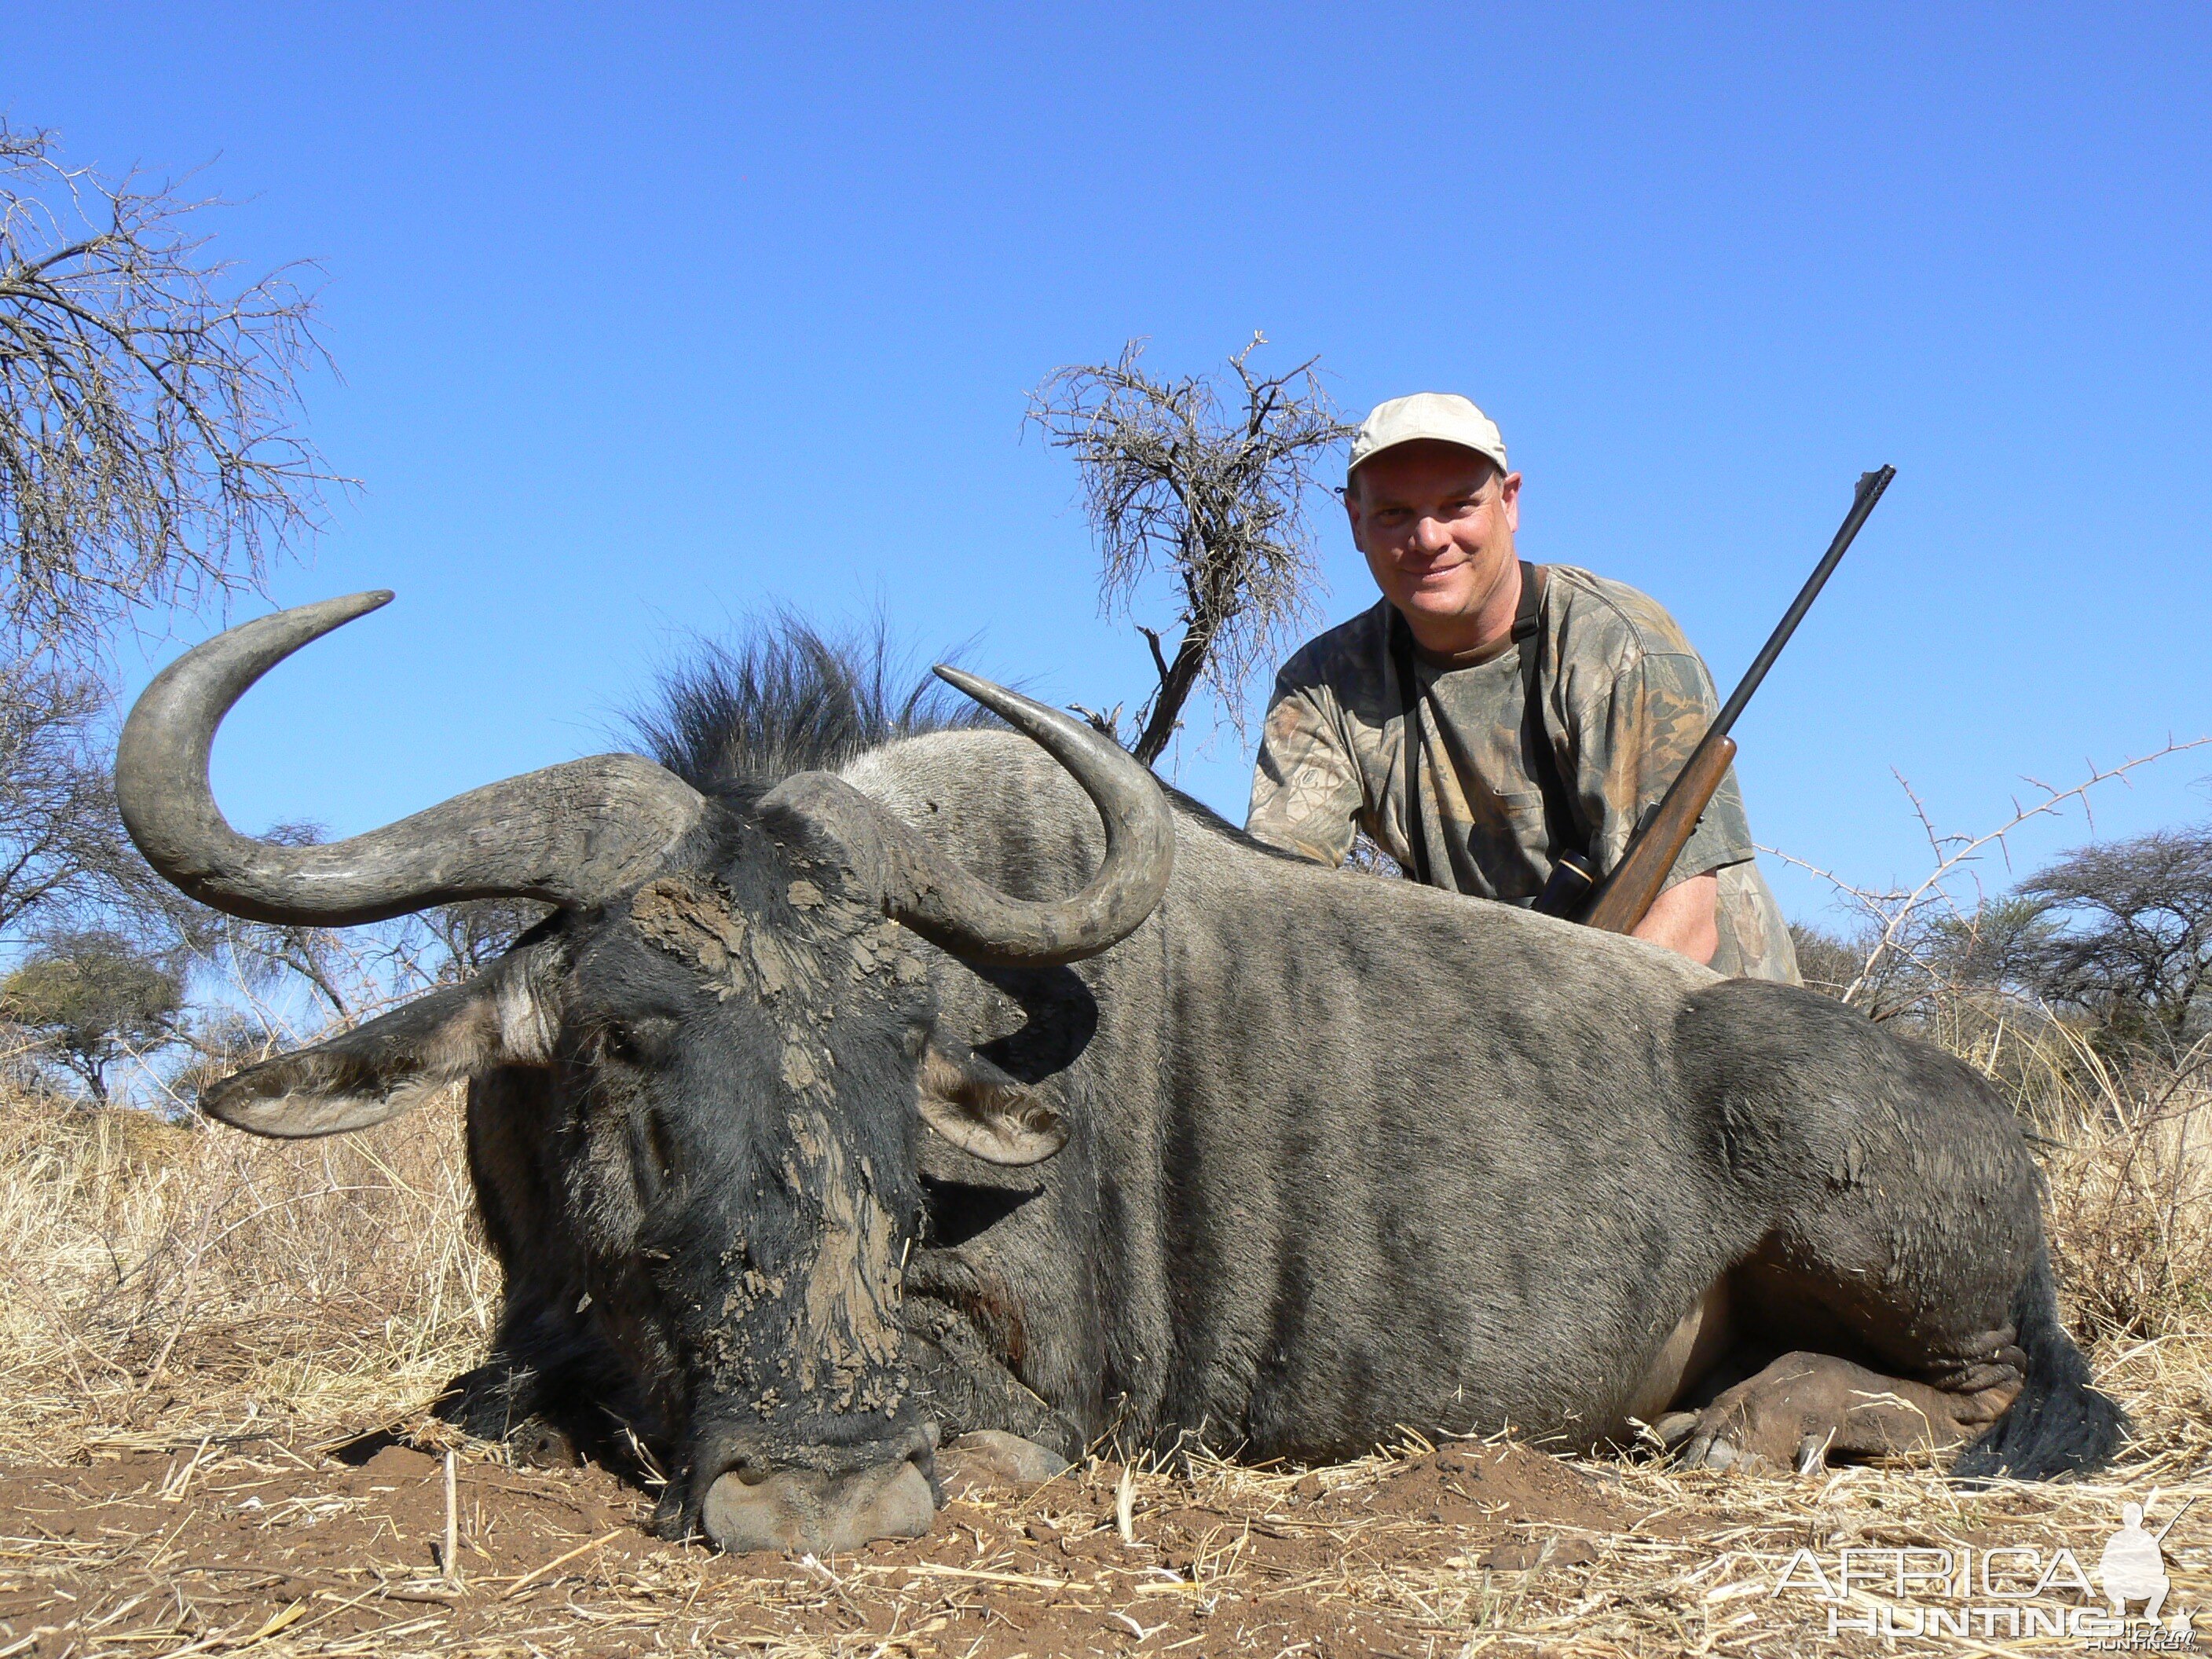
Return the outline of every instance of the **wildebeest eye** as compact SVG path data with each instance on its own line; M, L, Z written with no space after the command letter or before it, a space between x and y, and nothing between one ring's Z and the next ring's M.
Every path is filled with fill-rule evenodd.
M599 1049L602 1058L623 1065L645 1066L657 1064L665 1060L675 1029L675 1022L664 1018L647 1018L632 1021L616 1020L606 1023L600 1030Z

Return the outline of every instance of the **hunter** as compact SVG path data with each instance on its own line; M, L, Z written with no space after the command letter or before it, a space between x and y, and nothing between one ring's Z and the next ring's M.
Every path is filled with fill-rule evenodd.
M1668 611L1643 592L1572 566L1523 563L1516 552L1521 475L1511 471L1499 428L1464 397L1419 392L1377 405L1355 434L1343 497L1352 535L1383 598L1373 608L1307 642L1279 674L1257 757L1247 830L1288 854L1338 866L1362 830L1411 877L1451 890L1527 906L1538 896L1562 852L1581 851L1601 878L1620 860L1643 814L1660 799L1716 714L1718 702L1706 667ZM1758 872L1739 786L1729 773L1636 934L1731 975L1796 982L1795 949L1773 896Z

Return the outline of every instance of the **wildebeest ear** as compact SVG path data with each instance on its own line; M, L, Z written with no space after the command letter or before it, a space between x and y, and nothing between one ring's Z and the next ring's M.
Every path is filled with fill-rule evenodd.
M933 1036L923 1051L920 1069L919 1112L927 1126L962 1151L995 1165L1022 1166L1038 1163L1060 1152L1069 1136L1067 1122L1038 1092L963 1046Z
M275 1139L317 1137L368 1127L410 1109L442 1086L494 1066L542 1064L551 1057L555 1031L550 986L540 970L540 951L526 951L510 957L471 982L435 991L343 1035L247 1068L204 1090L200 1104L207 1114L237 1128Z

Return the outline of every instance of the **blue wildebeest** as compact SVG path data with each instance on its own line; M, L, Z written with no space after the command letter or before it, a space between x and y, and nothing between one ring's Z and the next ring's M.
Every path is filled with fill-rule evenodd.
M1966 1443L1960 1470L2043 1477L2101 1462L2124 1429L2057 1319L2033 1168L2009 1111L1970 1067L1806 991L1717 976L1663 949L1428 889L1328 872L1273 855L1157 782L1110 740L1024 697L946 672L1013 726L890 741L825 769L728 768L691 782L639 756L600 756L505 781L334 846L272 846L234 833L208 791L207 754L222 714L276 661L389 597L365 594L249 622L173 664L139 700L118 752L125 819L157 870L208 904L252 919L339 926L499 894L557 907L481 976L215 1085L204 1103L222 1121L264 1135L319 1135L365 1127L465 1078L471 1171L507 1294L489 1363L457 1382L446 1408L480 1432L617 1418L667 1461L662 1525L734 1547L837 1548L927 1526L940 1434L994 1430L1066 1456L1106 1430L1155 1446L1187 1435L1249 1456L1323 1459L1364 1451L1403 1425L1595 1447L1653 1422L1692 1462L1796 1463Z

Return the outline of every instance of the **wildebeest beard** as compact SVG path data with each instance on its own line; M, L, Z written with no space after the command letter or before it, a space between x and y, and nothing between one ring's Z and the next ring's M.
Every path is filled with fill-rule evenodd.
M832 1478L910 1462L927 1477L936 1431L917 1412L900 1317L901 1271L922 1209L915 1152L918 1078L927 1058L934 1003L913 936L853 895L836 869L792 854L743 823L714 869L659 876L600 915L563 917L514 952L564 964L532 975L556 1036L535 1083L550 1122L513 1136L480 1127L478 1148L535 1144L546 1156L480 1159L487 1217L565 1215L574 1231L576 1298L627 1374L610 1399L635 1401L637 1429L670 1456L661 1525L678 1533L696 1525L713 1483L729 1474L747 1483L794 1468ZM544 1271L530 1256L561 1246L544 1233L506 1238L494 1240L518 1276ZM525 1085L484 1091L474 1111L514 1111ZM544 1194L512 1188L550 1179Z

